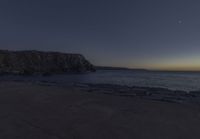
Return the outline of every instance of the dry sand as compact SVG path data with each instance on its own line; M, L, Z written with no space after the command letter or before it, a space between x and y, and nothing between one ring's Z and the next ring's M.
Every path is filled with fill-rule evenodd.
M180 104L134 98L108 95L102 93L88 92L78 89L79 88L67 87L44 86L28 83L6 82L0 82L0 139L200 139L200 110L198 105Z

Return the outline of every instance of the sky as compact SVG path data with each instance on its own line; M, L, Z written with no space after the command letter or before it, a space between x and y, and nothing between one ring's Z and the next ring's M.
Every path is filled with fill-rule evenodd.
M134 68L156 69L167 70L200 70L200 0L0 0L0 49L19 50L32 50L55 51L70 53L81 53L90 61L95 65L106 66L112 66Z

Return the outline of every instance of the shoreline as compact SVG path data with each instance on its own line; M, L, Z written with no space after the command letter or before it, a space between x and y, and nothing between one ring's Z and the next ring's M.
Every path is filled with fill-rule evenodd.
M161 101L173 103L183 103L200 104L200 92L199 90L195 91L172 90L167 88L155 87L146 87L140 86L142 87L136 86L129 86L113 84L101 84L81 83L77 83L65 84L57 82L47 81L46 80L42 81L43 80L33 81L19 80L14 80L0 81L0 83L5 82L6 82L27 83L35 85L46 86L52 86L64 88L73 88L82 90L91 93L100 93L109 95L113 95L125 97L134 97L142 99L147 99L155 101Z
M125 97L134 97L142 99L147 99L157 101L161 101L173 103L185 103L200 104L200 91L190 91L176 90L172 90L167 88L155 87L147 87L131 86L133 87L123 85L111 84L101 84L81 83L74 83L65 85L57 83L58 82L41 81L33 83L32 81L33 84L37 84L43 86L54 86L66 88L69 87L75 88L86 91L90 93L100 93L110 95L115 95Z
M200 91L190 91L190 92L178 90L171 90L166 88L150 87L139 87L133 86L133 87L117 85L109 84L77 84L79 85L74 85L89 92L100 92L104 94L121 96L124 97L133 97L143 99L145 99L157 101L161 101L173 103L185 103L200 104Z
M93 73L84 73L86 74L80 73L77 74L75 73L55 74L51 75L39 75L41 74L35 75L13 75L9 74L0 76L0 80L9 81L15 80L22 81L47 82L49 81L64 85L67 85L68 83L72 84L72 83L76 84L80 83L81 84L88 83L93 84L91 83L98 84L110 84L124 86L132 87L133 86L137 87L162 88L169 89L173 91L180 90L178 91L193 92L199 92L200 90L199 86L198 85L200 80L199 75L187 74L175 74L177 73L170 74L172 73L161 74L158 72L153 73L149 74L149 72L145 72L145 74L138 72L128 73L130 72L123 72L113 71L114 76L112 76L112 72L108 70L98 70L97 72ZM120 78L123 77L122 79Z

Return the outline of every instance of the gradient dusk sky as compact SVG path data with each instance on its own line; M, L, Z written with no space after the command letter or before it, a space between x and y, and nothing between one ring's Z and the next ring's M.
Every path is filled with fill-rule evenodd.
M21 50L28 50L32 49L36 50L57 51L75 53L81 53L95 65L114 66L118 66L134 68L161 69L174 70L200 70L200 0L0 0L0 49Z

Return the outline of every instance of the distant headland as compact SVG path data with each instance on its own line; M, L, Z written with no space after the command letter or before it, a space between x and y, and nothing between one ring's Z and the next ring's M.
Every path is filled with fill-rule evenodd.
M5 73L12 74L20 74L24 75L29 74L54 74L70 72L78 72L78 73L82 72L86 72L95 71L95 69L93 65L80 54L72 54L56 52L45 52L32 50L28 51L16 51L0 50L0 72L1 74Z

